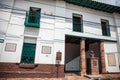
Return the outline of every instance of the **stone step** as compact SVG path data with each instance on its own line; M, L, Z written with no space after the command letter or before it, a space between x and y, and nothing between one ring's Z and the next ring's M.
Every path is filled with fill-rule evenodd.
M51 77L52 75L52 73L50 72L38 72L34 71L36 72L32 71L4 71L0 72L0 78L37 78L45 76L47 77Z
M88 78L81 76L65 76L65 80L90 80Z
M97 80L104 79L104 76L100 75L83 75L86 77L93 80Z

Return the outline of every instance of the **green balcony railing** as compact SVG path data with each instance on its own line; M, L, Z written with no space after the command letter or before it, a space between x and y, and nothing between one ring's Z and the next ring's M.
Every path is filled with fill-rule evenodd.
M33 13L35 12L26 12L26 16L24 24L26 27L32 27L39 28L40 26L40 13L39 12Z

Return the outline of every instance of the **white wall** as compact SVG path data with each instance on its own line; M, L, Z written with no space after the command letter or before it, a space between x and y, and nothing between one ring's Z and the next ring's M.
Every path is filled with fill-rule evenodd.
M117 42L118 40L117 44L119 55L118 53L119 63L120 66L120 14L114 13L115 23L117 27Z
M21 53L22 49L22 44L20 43L23 43L23 37L20 35L24 35L23 34L24 27L18 25L12 24L11 25L11 21L12 21L16 22L17 24L17 20L13 19L15 20L11 19L13 18L12 15L14 15L10 12L12 12L12 8L14 4L14 0L9 0L11 1L7 0L1 0L0 3L2 3L3 6L1 7L4 7L4 5L8 5L10 9L4 9L4 8L0 10L0 38L4 39L4 44L3 42L0 46L2 45L1 50L0 50L2 53L0 55L0 62L20 62ZM13 52L5 51L6 42L7 43L13 43L17 44L17 48L15 52Z
M22 48L23 42L23 36L22 36L24 32L23 29L24 31L24 27L22 26L17 25L13 24L8 24L8 27L5 39L4 40L3 48L2 49L2 53L0 55L1 59L0 57L0 62L18 62L16 63L20 62ZM15 52L5 51L6 42L7 43L13 43L17 44L16 51Z
M13 11L12 15L9 11L9 13L0 11L1 14L0 15L2 19L7 19L5 20L0 21L1 24L0 27L1 32L4 31L4 33L7 32L6 38L4 44L3 44L4 46L0 55L0 62L12 62L19 63L21 59L22 50L23 42L23 41L26 42L32 41L32 43L36 43L35 42L34 38L35 39L37 40L37 44L36 53L35 63L42 63L51 64L56 63L52 61L53 57L52 56L54 55L53 50L54 50L53 47L54 44L53 41L52 42L51 44L48 40L53 40L54 39L54 34L53 36L54 30L54 18L52 18L41 15L42 19L41 17L40 30L39 28L37 29L29 28L25 28L24 24L26 11L29 11L29 7L36 7L41 8L41 12L45 14L55 14L55 6L56 2L54 1L49 2L49 0L48 1L38 0L32 0L29 2L30 1L19 0L15 0L14 5L10 3L13 3L13 1L6 0L1 2L9 5L12 6L14 6L14 8L21 9L22 11L17 10L13 10ZM6 43L16 43L17 45L17 47L16 52L11 52L5 51L5 47ZM42 54L41 51L41 46L43 45L48 45L52 47L52 51L50 55ZM8 22L5 22L7 21L8 19ZM64 62L63 60L62 64ZM9 24L6 24L7 23Z
M54 51L53 43L46 43L46 41L44 41L40 40L42 41L37 41L36 51L35 58L35 63L40 64L53 64L53 60L54 62L53 57L54 52L53 49ZM51 47L51 54L48 54L42 53L42 46L47 46Z
M119 6L120 6L120 0L116 0L116 5Z
M6 39L3 46L2 54L0 54L0 62L8 62L15 63L19 63L21 59L22 46L21 42L23 42L23 39L18 38L15 40L16 39L12 39L8 38L10 39ZM16 49L16 51L15 52L7 51L5 49L6 43L12 43L17 44Z
M0 18L3 20L0 20L0 32L4 32L5 33L7 31L3 48L2 52L0 55L0 62L15 62L19 63L21 58L23 42L24 40L24 36L27 37L35 37L37 40L36 45L37 43L35 59L35 63L46 64L56 64L56 60L55 62L56 56L56 52L60 50L62 53L62 59L61 64L64 64L65 54L65 34L78 36L91 37L101 39L116 40L116 31L112 30L111 33L111 37L107 37L103 36L102 35L101 27L99 25L97 26L91 26L93 25L89 24L90 25L84 24L84 33L73 32L72 28L72 13L77 13L83 15L83 19L85 20L94 22L99 23L101 19L105 19L109 20L110 25L115 25L114 18L112 14L100 11L89 9L74 5L63 2L65 1L43 0L15 0L14 4L14 8L21 9L23 10L21 11L15 10L14 9L12 14L7 12L1 11L0 12ZM38 30L34 30L36 32L35 35L28 32L28 33L24 31L30 30L29 31L33 30L34 29L28 29L26 30L24 24L25 18L26 14L25 16L26 11L29 11L29 7L36 7L41 8L41 12L42 12L41 16L40 27ZM4 51L5 47L5 44L10 42L11 43L15 43L17 44L17 48L16 52L8 52ZM41 47L43 46L51 46L51 54L42 54L41 51ZM8 1L10 0L2 0L1 2L9 5L12 6L14 0ZM71 18L70 20L68 20L64 18L49 16L44 15L47 14L61 16ZM12 10L8 10L6 11L10 11ZM1 38L1 34L0 36Z
M8 24L10 20L11 12L12 11L11 7L13 6L14 0L8 1L10 0L0 0L0 5L2 6L0 10L0 38L5 38L5 35L7 31ZM12 6L9 8L11 9L6 9L2 8L6 5Z
M0 56L1 56L3 48L3 45L5 44L1 43L0 44Z
M114 27L110 27L111 32L110 30L111 35L110 37L102 36L101 21L101 19L104 19L109 21L109 25L115 25L113 14L100 11L87 8L79 6L74 5L72 4L68 4L67 2L66 7L66 17L67 17L71 18L71 20L67 21L66 19L66 34L71 35L81 36L86 37L90 37L92 36L93 38L104 39L112 40L116 40L116 28ZM72 13L74 13L78 14L83 15L83 21L84 19L83 26L83 33L77 32L73 32L73 28L72 23ZM88 23L84 21L90 21L94 23ZM97 23L99 24L94 24Z
M111 72L119 72L120 71L119 68L118 56L117 43L112 42L114 43L110 42L104 42L104 45L105 57L106 71ZM111 54L111 53L115 55L116 66L109 66L108 63L107 54Z

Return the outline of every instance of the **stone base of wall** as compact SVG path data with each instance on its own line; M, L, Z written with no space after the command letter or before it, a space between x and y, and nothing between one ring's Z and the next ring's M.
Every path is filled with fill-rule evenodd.
M11 77L11 78L15 77L19 78L20 77L25 77L23 78L28 77L64 77L65 76L64 71L64 65L60 65L48 64L31 64L33 65L27 64L29 65L25 64L13 63L0 63L0 77Z

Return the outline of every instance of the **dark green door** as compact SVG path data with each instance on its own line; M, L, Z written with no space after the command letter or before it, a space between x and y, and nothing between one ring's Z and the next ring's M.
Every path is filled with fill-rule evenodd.
M36 44L28 43L24 43L23 46L22 54L21 63L29 64L33 64L34 62L35 56Z

